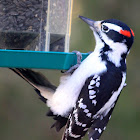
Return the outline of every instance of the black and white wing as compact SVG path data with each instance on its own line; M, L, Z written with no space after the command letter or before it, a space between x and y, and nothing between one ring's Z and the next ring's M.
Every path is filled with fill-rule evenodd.
M109 120L111 119L111 115L113 111L114 107L112 108L111 109L105 117L101 117L93 120L93 123L88 133L89 139L90 140L98 140L99 139L101 135L104 131L105 130Z
M89 129L89 136L90 140L94 140L99 139L103 131L104 131L109 120L117 99L106 109L101 112L101 111L104 107L104 105L108 102L111 97L113 92L117 90L120 87L122 75L120 74L114 75L121 79L116 81L112 81L112 77L107 74L102 74L104 75L94 75L87 79L83 88L82 89L78 99L75 107L69 117L65 131L62 140L80 140L86 133Z

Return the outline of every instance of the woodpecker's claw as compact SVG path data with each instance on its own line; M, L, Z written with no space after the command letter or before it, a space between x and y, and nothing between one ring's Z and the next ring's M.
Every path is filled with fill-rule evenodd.
M77 64L73 66L68 70L64 72L65 71L61 71L62 73L67 74L71 74L78 68L81 63L82 58L82 54L78 51L71 51L77 55Z
M81 52L77 51L72 51L73 54L74 52L77 56L77 64L81 65L79 64L81 64L82 56Z
M68 70L64 72L62 71L64 74L69 75L67 74L72 74L79 66L81 64L77 64L73 66Z

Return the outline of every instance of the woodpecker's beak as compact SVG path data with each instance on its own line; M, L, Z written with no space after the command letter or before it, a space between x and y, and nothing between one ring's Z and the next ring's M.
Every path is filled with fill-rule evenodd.
M95 30L95 22L97 21L92 20L82 16L79 16L79 18L80 18L89 25L89 26L94 28Z

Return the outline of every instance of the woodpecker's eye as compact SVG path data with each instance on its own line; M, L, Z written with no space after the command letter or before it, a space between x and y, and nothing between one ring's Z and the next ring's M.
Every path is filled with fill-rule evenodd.
M109 28L107 26L103 25L102 26L102 31L104 32L108 32L109 30Z

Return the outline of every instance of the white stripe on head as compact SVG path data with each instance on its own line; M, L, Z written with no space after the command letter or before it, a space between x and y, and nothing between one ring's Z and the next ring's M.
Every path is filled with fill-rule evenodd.
M110 29L114 30L118 32L120 32L120 30L123 30L122 27L119 26L111 23L105 23L101 24L106 26Z

